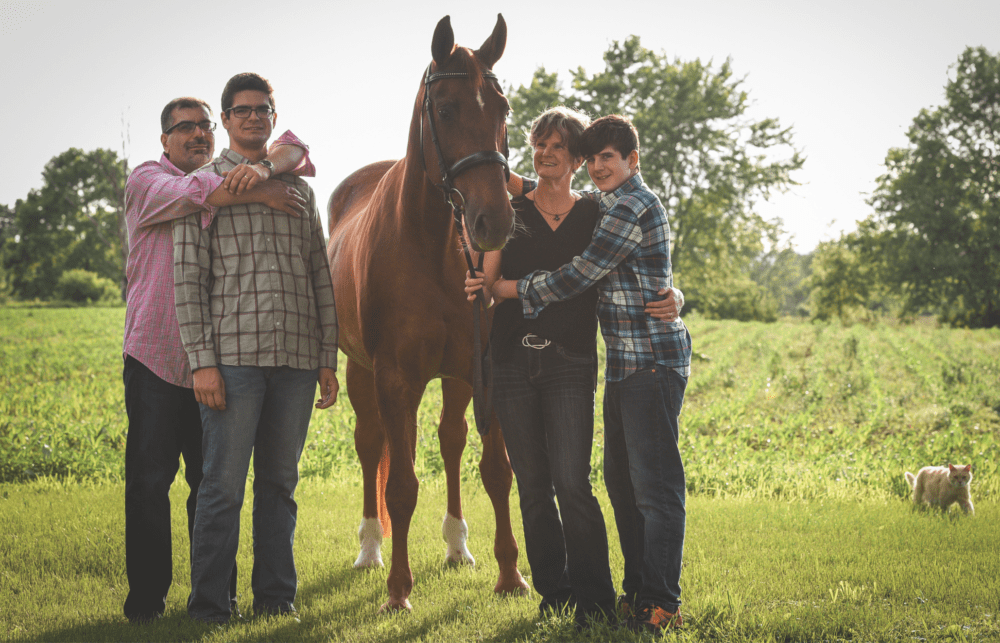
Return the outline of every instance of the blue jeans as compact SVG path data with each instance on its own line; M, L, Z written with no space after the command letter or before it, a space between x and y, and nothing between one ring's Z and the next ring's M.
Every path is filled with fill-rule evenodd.
M592 492L589 476L593 434L595 372L594 355L574 354L554 344L540 350L518 346L510 363L493 364L494 402L517 483L527 557L531 568L533 585L542 597L541 609L575 603L578 621L598 610L613 614L615 594L609 566L607 537L602 511Z
M240 518L251 454L254 462L253 547L254 559L251 580L254 610L286 611L292 607L297 587L293 548L297 511L294 494L298 479L298 462L303 448L315 397L318 371L277 367L231 366L219 365L225 387L226 411L216 411L202 405L204 474L199 493L192 543L192 589L188 604L188 614L193 618L205 621L223 622L229 619L231 611L227 576L235 561L239 542Z
M656 367L635 372L623 381L606 383L604 403L605 437L605 481L614 512L625 563L623 586L625 594L635 598L639 605L652 603L674 612L680 605L680 579L685 527L685 477L678 446L678 418L683 402L686 379L671 368Z

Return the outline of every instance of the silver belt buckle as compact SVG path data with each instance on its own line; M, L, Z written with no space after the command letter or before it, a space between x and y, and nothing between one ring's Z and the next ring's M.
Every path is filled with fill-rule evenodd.
M522 345L526 347L538 350L543 349L551 344L550 340L544 339L529 333L522 338ZM543 343L534 343L535 341L541 342Z

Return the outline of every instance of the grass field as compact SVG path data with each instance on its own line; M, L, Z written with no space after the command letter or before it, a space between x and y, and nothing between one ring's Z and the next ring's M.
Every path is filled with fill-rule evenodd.
M681 419L682 443L690 496L683 583L686 630L677 640L760 641L999 641L1000 514L1000 330L974 331L937 328L933 324L854 326L800 323L757 324L689 319L697 353ZM12 640L491 640L631 640L629 635L601 628L577 635L568 617L539 621L534 598L493 599L492 514L478 479L478 438L471 434L462 469L476 569L442 570L443 466L435 444L439 389L431 385L421 408L416 468L423 486L411 537L412 564L416 578L413 614L382 618L374 612L385 596L385 572L357 573L352 569L360 511L360 470L353 448L353 417L344 391L335 410L315 413L303 461L297 550L302 625L254 620L211 633L186 620L182 606L188 590L183 479L175 485L175 583L164 621L141 630L128 626L119 612L125 594L122 482L125 433L120 350L124 309L0 309L0 606L0 637ZM973 463L976 518L912 511L902 471L948 462ZM602 436L599 412L593 455L595 485L608 519L616 583L620 581L620 556L601 478ZM249 571L249 520L245 520L241 566ZM249 602L249 572L242 577L241 595Z

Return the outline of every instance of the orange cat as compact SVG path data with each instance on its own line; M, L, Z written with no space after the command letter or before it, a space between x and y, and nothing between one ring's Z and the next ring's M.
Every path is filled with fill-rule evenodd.
M913 500L918 506L927 503L946 512L952 503L958 502L966 514L975 514L969 491L969 484L972 478L971 465L957 466L950 464L946 467L934 466L923 467L915 476L909 472L905 472L905 476L913 491Z

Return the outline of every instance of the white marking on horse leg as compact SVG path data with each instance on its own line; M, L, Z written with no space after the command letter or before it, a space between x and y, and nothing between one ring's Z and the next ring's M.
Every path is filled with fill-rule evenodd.
M466 521L452 516L446 512L442 527L442 532L447 545L445 564L450 563L475 565L475 560L466 545L468 534L468 527Z
M383 539L381 525L378 518L363 518L358 531L360 546L360 553L354 564L354 568L384 567L380 551L381 544Z

